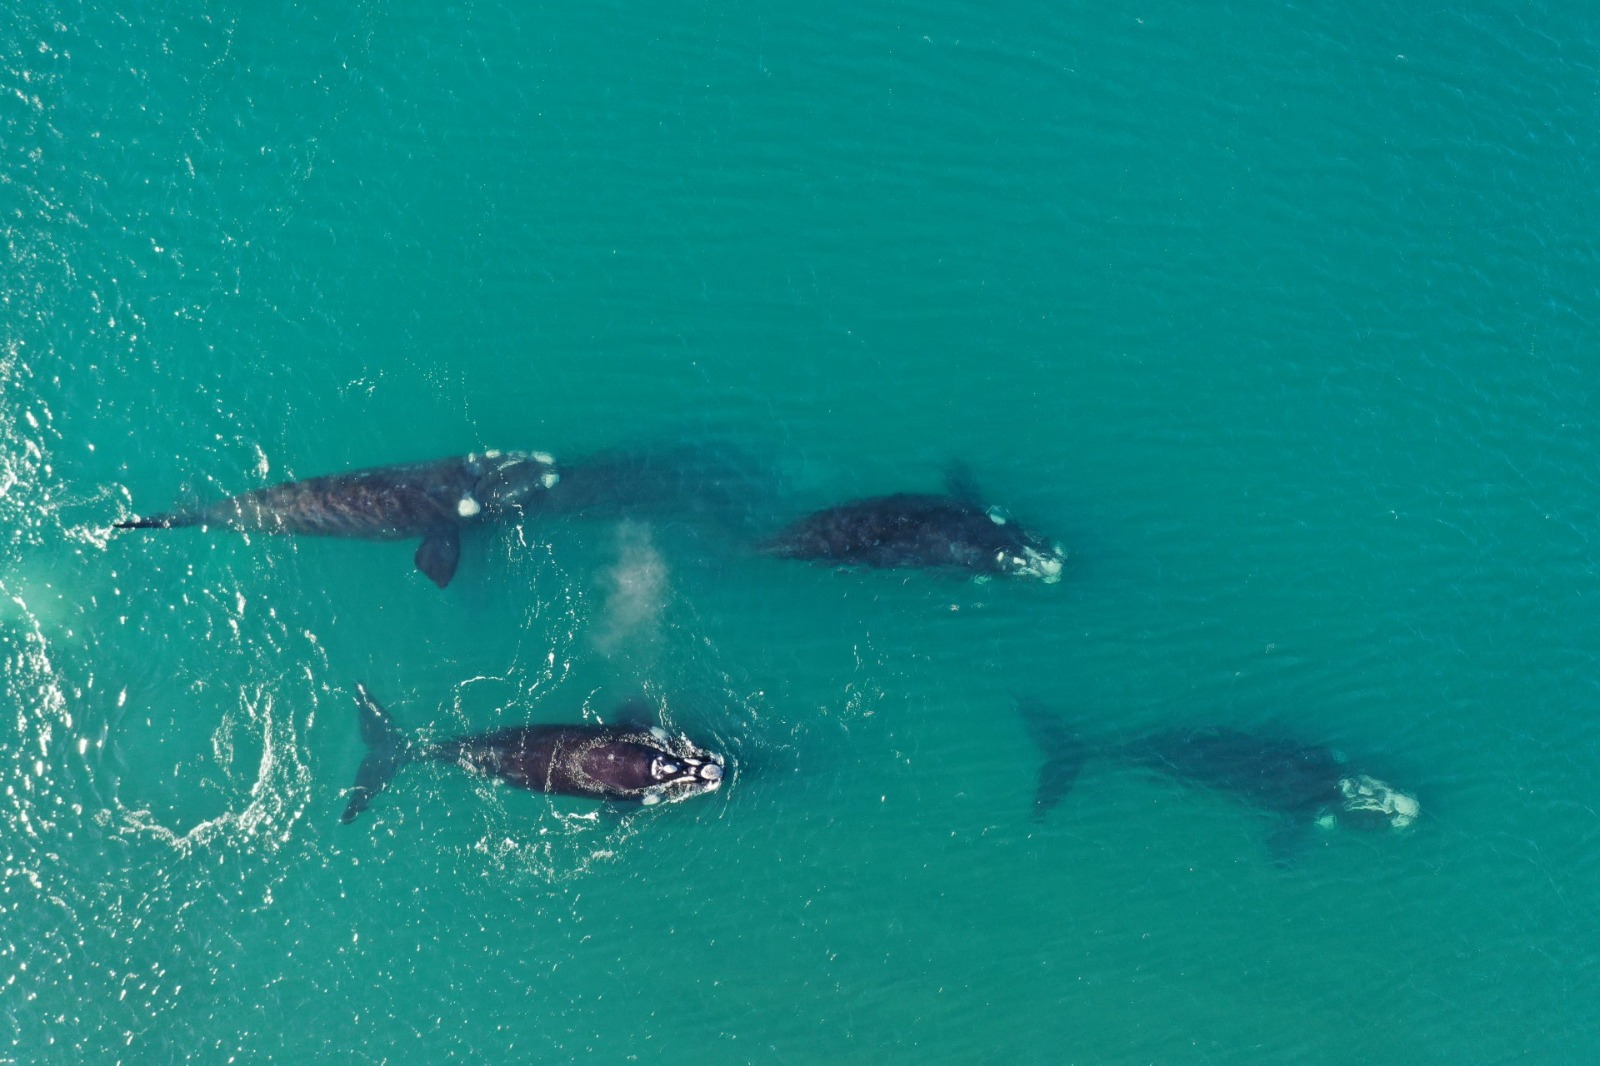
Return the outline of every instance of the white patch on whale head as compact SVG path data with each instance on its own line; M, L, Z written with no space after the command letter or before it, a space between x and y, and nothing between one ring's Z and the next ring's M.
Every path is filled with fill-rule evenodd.
M1413 822L1420 814L1420 804L1415 798L1403 793L1396 791L1391 794L1391 805L1392 809L1391 824L1396 828L1403 828Z
M649 732L655 739L663 743L669 741L669 734L660 726L651 726Z
M544 488L549 489L554 487L560 481L560 476L552 470L542 475L541 482Z
M644 806L652 806L660 803L662 798L660 794L655 792L650 792L643 795L641 801Z
M1046 584L1060 581L1063 566L1064 552L1057 546L1052 546L1050 551L1044 552L1025 546L1020 555L1009 555L1003 550L997 553L996 559L1009 573L1019 576L1037 577Z
M1386 817L1390 826L1397 829L1406 827L1413 823L1420 814L1420 805L1415 798L1377 779L1363 774L1339 779L1338 785L1344 798L1343 809L1353 813L1376 813Z
M491 460L500 458L504 453L498 449L492 449L484 451L483 457Z
M478 501L469 495L461 497L457 505L458 515L463 518L472 518L481 512L482 508Z
M531 452L531 457L535 460L544 465L554 465L554 459L551 453L540 451Z
M1046 583L1054 583L1059 581L1062 574L1064 554L1059 547L1054 547L1050 553L1038 553L1028 549L1033 564L1042 580Z
M986 513L989 519L996 525L1003 525L1007 524L1007 518L1006 514L1002 508L995 506L988 509Z

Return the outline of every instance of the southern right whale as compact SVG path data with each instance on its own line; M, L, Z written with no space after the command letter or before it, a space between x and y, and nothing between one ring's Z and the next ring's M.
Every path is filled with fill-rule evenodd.
M1110 737L1091 743L1056 714L1036 701L1022 700L1017 705L1029 733L1044 754L1034 804L1034 818L1043 818L1070 791L1085 760L1094 756L1168 776L1185 783L1226 794L1280 819L1271 841L1273 853L1280 859L1293 850L1311 827L1345 825L1362 829L1401 829L1414 823L1421 811L1415 797L1347 765L1345 759L1331 748L1221 727L1181 728Z
M958 472L951 475L948 494L897 494L863 499L815 512L795 521L759 545L759 552L781 558L823 560L879 568L931 568L1038 578L1048 584L1059 581L1066 555L1063 549L1017 524L998 508L983 508L969 480Z
M720 788L724 773L723 758L641 719L613 726L579 725L526 725L428 743L404 735L363 686L356 687L361 732L369 751L360 767L342 821L352 822L405 764L424 761L448 762L525 790L651 805L678 801Z
M447 585L456 570L460 550L459 531L463 525L508 516L560 482L552 457L542 452L492 451L419 463L391 465L273 485L204 505L115 523L116 528L164 528L218 525L242 530L384 540L423 538L414 558L415 566L441 587Z

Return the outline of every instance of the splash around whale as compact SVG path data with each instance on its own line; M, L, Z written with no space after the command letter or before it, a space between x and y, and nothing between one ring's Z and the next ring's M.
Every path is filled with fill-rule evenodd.
M559 474L549 453L489 451L425 462L390 465L272 485L204 505L114 523L117 529L221 526L238 530L379 540L422 539L414 557L415 566L440 587L447 585L456 571L460 554L460 531L463 526L514 516L536 496L559 484Z
M719 789L724 777L724 758L642 720L613 726L579 725L525 725L427 743L403 734L364 686L357 686L357 703L362 736L369 750L358 771L342 820L347 823L358 817L406 764L429 761L446 762L523 790L646 805L675 802Z

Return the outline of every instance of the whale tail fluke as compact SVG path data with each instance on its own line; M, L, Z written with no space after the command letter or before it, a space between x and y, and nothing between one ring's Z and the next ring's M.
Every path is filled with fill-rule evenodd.
M389 783L397 772L412 756L412 746L384 709L363 686L357 685L358 712L362 736L369 750L358 771L342 821L348 823L354 820Z
M1037 701L1019 698L1017 707L1030 735L1045 756L1039 774L1033 813L1035 819L1041 818L1057 805L1073 786L1088 752L1087 746L1081 737L1070 729L1062 718Z

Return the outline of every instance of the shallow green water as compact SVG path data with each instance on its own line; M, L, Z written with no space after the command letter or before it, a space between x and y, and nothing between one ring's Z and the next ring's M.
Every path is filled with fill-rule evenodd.
M1600 1053L1597 680L1596 81L1600 22L1580 4L1494 8L977 5L884 6L524 5L35 5L0 16L0 310L0 675L15 724L0 735L0 1060L23 1062L1319 1062L1593 1062ZM855 495L936 488L946 463L965 460L992 498L1072 551L1062 584L967 583L922 573L848 573L751 557L695 529L560 520L468 539L458 579L442 593L410 568L410 546L182 532L113 535L113 520L291 478L490 447L550 449L559 458L641 443L741 449L780 480L750 511L769 524ZM1095 764L1048 820L1028 818L1038 758L1012 709L1017 695L1044 699L1092 731L1207 724L1276 730L1346 750L1419 793L1425 818L1401 836L1323 834L1286 870L1269 861L1270 822L1226 799ZM361 823L337 821L361 754L352 691L363 680L408 724L441 732L598 717L640 692L734 767L717 795L627 815L488 787L444 768L408 770Z

